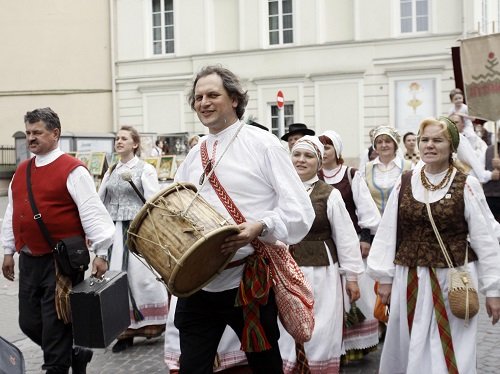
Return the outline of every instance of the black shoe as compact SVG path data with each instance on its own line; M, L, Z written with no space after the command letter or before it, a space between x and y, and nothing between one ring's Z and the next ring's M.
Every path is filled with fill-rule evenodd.
M387 328L388 327L384 324L386 323L379 322L379 342L383 342L385 339Z
M72 374L86 374L86 368L88 364L91 360L93 356L93 351L82 347L74 347L72 354Z
M133 337L129 337L131 338L119 339L112 348L112 352L115 353L121 352L129 347L133 346Z

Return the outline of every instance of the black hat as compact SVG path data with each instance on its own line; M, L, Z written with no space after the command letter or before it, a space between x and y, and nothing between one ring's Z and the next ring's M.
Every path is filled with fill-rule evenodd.
M305 135L311 135L311 136L315 135L315 134L314 130L310 129L308 129L306 125L302 123L292 123L294 124L290 124L288 130L289 132L284 134L281 138L282 140L287 141L289 136L299 133L301 133Z
M260 124L256 122L251 120L251 121L248 122L248 125L254 126L259 128L265 131L269 131L269 129L267 127Z

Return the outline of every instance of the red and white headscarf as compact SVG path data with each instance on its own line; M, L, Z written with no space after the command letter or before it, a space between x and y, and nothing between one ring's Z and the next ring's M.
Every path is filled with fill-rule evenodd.
M318 137L314 136L306 135L299 139L294 145L291 151L292 155L296 149L304 149L310 151L315 154L318 160L318 168L320 168L324 153L324 146L321 142Z

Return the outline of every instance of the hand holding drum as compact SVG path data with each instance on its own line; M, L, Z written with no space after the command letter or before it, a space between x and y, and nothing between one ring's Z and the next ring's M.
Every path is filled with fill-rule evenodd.
M237 226L241 230L238 234L227 237L224 243L221 247L222 253L226 255L236 251L240 248L250 243L259 236L263 228L262 223L258 222L245 222Z
M492 165L494 169L499 170L500 170L500 158L493 158L492 161Z

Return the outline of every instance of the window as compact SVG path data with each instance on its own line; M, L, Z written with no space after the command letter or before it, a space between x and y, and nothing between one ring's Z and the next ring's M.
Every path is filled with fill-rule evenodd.
M174 53L174 21L173 0L152 0L152 40L153 54L157 55L162 54Z
M268 0L269 26L269 44L272 45L286 44L293 43L293 21L292 0Z
M481 13L480 30L483 34L487 34L488 32L488 21L489 17L488 6L488 1L486 0L482 0L481 9Z
M294 108L293 104L284 104L284 114L285 134L288 130L289 125L294 122ZM271 117L272 133L277 136L279 135L279 108L275 105L271 105Z
M424 32L429 31L429 0L400 0L400 21L401 33L409 33Z

